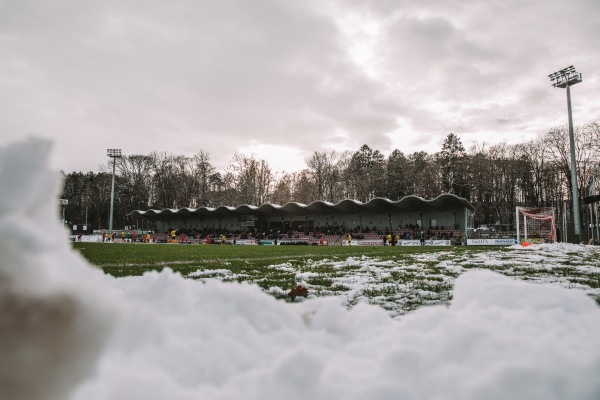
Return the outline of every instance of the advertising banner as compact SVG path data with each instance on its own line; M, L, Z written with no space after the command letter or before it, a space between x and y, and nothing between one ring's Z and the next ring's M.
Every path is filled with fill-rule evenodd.
M516 244L516 240L514 239L467 239L467 245L512 245Z
M429 239L425 240L423 244L420 243L422 242L418 239L414 240L415 239L411 240L402 240L400 241L402 246L419 246L423 245L428 246L450 246L452 241L448 240L433 240Z
M237 239L236 241L236 245L256 245L256 239Z
M358 239L354 240L353 238L350 245L353 246L382 246L382 241L376 240L364 240ZM343 240L342 242L342 246L346 246L348 245L348 241L347 240Z
M379 240L352 240L351 246L383 246L383 242ZM425 240L423 245L430 246L450 246L452 241L448 240ZM421 243L419 239L415 240L400 240L397 245L400 246L421 246ZM343 246L347 246L348 244L347 240L343 240L342 243Z
M403 246L419 246L421 245L420 240L416 239L418 240L401 240L400 243Z
M449 240L431 240L427 241L427 239L425 245L440 246L449 246L451 245L451 241Z
M259 244L256 239L240 239L236 240L236 245L257 245ZM269 240L261 239L260 241L260 245L273 245L275 244L274 240Z

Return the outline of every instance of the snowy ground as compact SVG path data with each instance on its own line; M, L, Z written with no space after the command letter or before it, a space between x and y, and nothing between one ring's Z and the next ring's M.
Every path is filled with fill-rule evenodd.
M365 256L338 261L330 259L287 262L269 266L268 270L276 270L294 274L296 282L308 289L309 298L329 296L338 296L342 305L351 307L361 302L378 305L388 311L389 316L398 317L423 306L449 304L457 277L467 271L477 268L492 270L517 280L525 280L536 283L555 285L580 291L595 299L600 299L600 248L593 246L585 246L561 243L536 245L532 247L511 246L511 251L500 250L477 253L467 253L450 248L434 249L430 252L383 259ZM201 268L186 276L205 282L209 280L258 282L259 278L249 275L240 274L224 268L216 269ZM285 297L290 288L274 286L266 290L276 297ZM302 301L303 297L295 300Z
M345 296L318 297L294 304L283 303L250 284L225 284L214 279L186 279L168 269L138 277L115 279L90 266L71 249L54 217L60 175L46 169L50 145L45 142L31 140L0 149L0 187L7 189L0 198L1 261L0 266L0 384L3 399L24 399L296 399L600 399L600 308L589 296L590 286L578 288L547 271L563 269L598 275L597 250L583 246L538 246L509 253L488 252L476 260L435 253L419 256L411 263L382 267L376 260L362 259L346 261L360 266L364 273L340 278L340 284L352 287L377 276L384 278L390 268L400 275L434 265L453 281L431 280L454 286L450 305L424 307L394 320L384 308L360 302L348 310ZM473 268L476 264L490 266L505 274ZM524 281L524 270L530 271L536 284ZM308 273L301 278L309 282L316 277ZM344 262L335 267L345 270Z

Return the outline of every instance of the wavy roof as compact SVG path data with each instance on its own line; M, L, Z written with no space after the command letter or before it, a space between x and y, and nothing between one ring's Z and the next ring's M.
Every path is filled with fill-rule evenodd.
M197 217L207 217L214 216L218 217L252 215L283 216L293 215L302 216L314 214L354 214L377 213L392 213L396 211L413 212L423 212L428 210L445 211L455 211L464 207L474 211L474 207L465 199L452 194L443 194L432 200L426 200L417 196L407 196L398 201L394 201L384 198L375 198L365 203L349 199L343 200L335 204L324 201L316 201L306 205L301 203L291 202L281 206L274 204L264 204L260 206L244 205L237 207L220 206L216 208L202 207L195 209L187 208L177 209L149 210L145 211L135 210L128 215L148 218Z

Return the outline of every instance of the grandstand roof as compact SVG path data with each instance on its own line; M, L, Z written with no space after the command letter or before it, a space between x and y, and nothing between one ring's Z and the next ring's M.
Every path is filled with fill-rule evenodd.
M238 207L221 206L216 208L202 207L195 209L187 208L177 209L149 210L145 211L137 210L131 212L129 216L145 217L151 219L181 217L208 217L212 216L219 217L249 215L262 216L280 216L284 217L289 215L304 216L319 214L354 214L377 213L392 213L396 211L411 212L425 212L429 210L444 211L455 211L464 207L474 211L474 207L465 199L452 194L443 194L432 200L426 200L417 196L407 196L398 201L394 201L384 198L375 198L365 203L349 199L343 200L335 204L324 201L316 201L306 205L301 203L291 202L281 206L274 204L264 204L259 206L249 205L242 205Z

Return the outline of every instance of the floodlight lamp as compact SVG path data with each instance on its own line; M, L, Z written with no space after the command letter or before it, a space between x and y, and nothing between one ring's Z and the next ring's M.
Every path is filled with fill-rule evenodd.
M565 68L559 71L561 75L568 75L572 73L575 73L575 69L574 66L571 65L571 66Z
M122 155L121 149L107 149L107 155L110 157L116 158L120 158Z
M582 81L582 74L576 71L575 67L572 65L562 69L557 72L548 75L553 82L552 86L559 88L565 88L568 86L572 86Z

